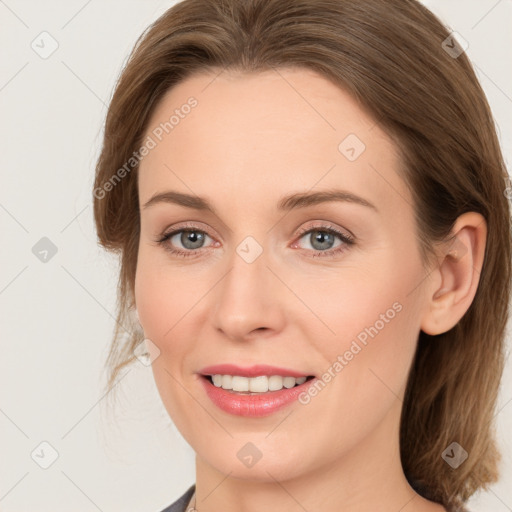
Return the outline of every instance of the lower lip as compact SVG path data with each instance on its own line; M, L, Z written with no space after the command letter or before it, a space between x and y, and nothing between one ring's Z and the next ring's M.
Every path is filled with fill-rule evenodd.
M201 380L207 395L214 404L222 410L233 415L249 417L260 417L267 416L295 402L298 398L316 379L314 378L292 388L284 388L278 391L273 391L251 395L229 391L222 388L214 386L207 378L201 376Z

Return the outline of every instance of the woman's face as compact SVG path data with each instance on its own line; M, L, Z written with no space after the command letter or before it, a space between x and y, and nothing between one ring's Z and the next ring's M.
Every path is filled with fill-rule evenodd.
M234 477L266 480L290 478L349 460L388 460L398 454L398 425L406 382L426 307L425 278L416 241L411 194L397 173L400 162L392 141L347 93L313 72L298 68L248 75L230 73L194 75L173 88L159 104L150 121L146 139L149 150L138 169L141 227L135 294L138 315L146 336L161 352L152 365L156 384L166 409L203 464ZM297 381L279 377L315 377L290 389ZM231 385L238 389L262 390L257 394L226 389ZM220 375L213 384L205 375Z

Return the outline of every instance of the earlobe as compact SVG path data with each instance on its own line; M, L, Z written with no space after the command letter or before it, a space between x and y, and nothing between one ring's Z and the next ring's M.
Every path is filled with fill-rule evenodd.
M453 238L443 246L438 266L432 273L438 278L429 280L432 285L426 287L426 311L421 322L421 330L430 335L442 334L455 326L468 310L473 300L477 290L484 259L487 231L486 221L483 216L475 212L468 212L458 218L452 230Z

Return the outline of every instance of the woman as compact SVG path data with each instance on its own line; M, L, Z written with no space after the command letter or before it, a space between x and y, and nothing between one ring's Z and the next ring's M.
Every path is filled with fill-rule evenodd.
M155 381L166 410L196 454L196 483L166 511L198 510L447 511L461 510L472 493L497 479L497 452L492 423L503 363L503 346L511 279L510 211L504 192L507 175L487 101L461 45L429 10L412 0L186 0L169 9L141 36L120 78L107 115L103 147L97 166L94 193L95 220L101 245L121 255L118 324L108 361L111 388L120 370L137 358L142 339L149 352Z

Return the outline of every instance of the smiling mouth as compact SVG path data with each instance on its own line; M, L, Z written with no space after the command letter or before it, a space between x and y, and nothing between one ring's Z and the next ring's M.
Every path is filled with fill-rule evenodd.
M314 376L300 377L298 378L294 377L274 375L270 376L265 375L253 377L248 377L233 375L227 375L215 374L213 375L202 375L202 377L212 385L234 394L243 394L252 395L280 391L283 389L290 389L301 385L314 378Z

